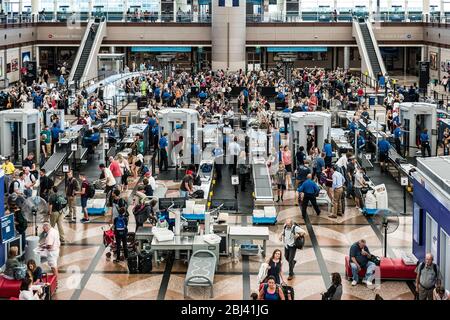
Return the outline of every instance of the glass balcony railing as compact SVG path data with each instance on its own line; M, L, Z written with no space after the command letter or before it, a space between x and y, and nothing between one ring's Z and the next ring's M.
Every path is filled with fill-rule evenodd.
M247 23L291 23L314 22L330 22L335 23L350 22L354 19L365 19L369 16L367 12L359 12L343 11L337 14L330 12L304 11L300 13L281 13L249 14L246 17ZM211 23L211 14L180 13L159 13L155 12L133 13L125 14L116 12L100 13L91 13L91 18L99 17L103 17L110 22L135 23ZM85 12L73 13L59 12L55 14L51 12L47 12L34 15L30 14L21 14L16 13L0 14L0 28L22 24L42 22L53 22L66 23L84 22L89 19L89 13ZM371 21L388 22L426 22L436 24L441 24L450 25L450 11L442 15L439 13L432 13L424 15L419 11L411 11L405 14L404 12L382 12L379 14L374 14L370 16Z

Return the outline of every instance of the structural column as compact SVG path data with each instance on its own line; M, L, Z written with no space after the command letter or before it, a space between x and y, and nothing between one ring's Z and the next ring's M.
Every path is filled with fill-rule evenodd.
M345 46L344 49L344 70L348 70L350 67L350 48L349 46Z
M39 7L39 0L32 0L31 3L31 11L33 19L33 23L34 22L38 21Z
M193 0L192 3L192 16L193 22L198 22L199 10L199 5L198 0Z
M424 45L421 48L421 61L427 61L428 59L428 46Z
M429 14L430 16L430 0L423 0L423 6L422 10L423 14L427 20L428 21L430 21Z
M212 1L212 70L222 69L232 71L236 71L240 69L245 70L246 52L246 2L242 0L233 0L232 3L237 6L219 6L219 4L231 4L231 1Z
M262 10L264 22L268 22L270 18L269 9L269 0L264 0L263 3L263 10Z
M88 3L88 18L90 19L92 17L93 5L93 0L89 0Z
M299 14L299 21L300 21L304 20L302 18L302 0L299 0L299 10L298 8Z
M125 21L126 22L128 18L127 16L128 6L128 0L123 0L123 21Z
M58 5L58 0L54 0L53 4L54 10L53 8L54 21L58 20L57 19Z

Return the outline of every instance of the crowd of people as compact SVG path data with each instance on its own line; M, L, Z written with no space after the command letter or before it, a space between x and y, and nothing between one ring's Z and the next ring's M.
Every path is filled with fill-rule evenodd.
M367 187L367 180L364 169L357 165L353 153L343 153L334 164L331 141L325 139L322 149L317 148L314 134L308 133L307 144L293 151L286 142L289 132L289 114L297 112L328 110L355 110L355 119L349 126L350 131L358 130L355 124L359 118L367 117L369 107L364 85L359 77L343 70L329 71L317 68L293 70L290 80L284 79L281 68L268 71L228 73L224 71L191 73L173 71L167 78L161 71L148 72L121 82L124 92L149 108L144 121L149 127L148 141L141 135L136 135L131 153L125 158L121 153L99 165L99 178L93 182L83 171L77 177L73 171L68 171L64 192L57 188L42 167L46 160L53 152L64 127L56 116L41 131L41 159L35 159L31 152L22 163L22 171L18 171L8 159L3 165L7 194L26 198L31 196L39 182L39 195L49 203L49 223L44 224L42 246L51 252L52 272L57 274L57 260L60 245L65 245L64 222L77 223L76 204L80 198L82 223L90 223L86 204L97 188L103 189L107 196L107 208L115 238L115 263L128 258L127 242L129 215L132 211L138 228L148 221L157 226L168 226L166 217L156 212L156 202L151 200L156 188L155 178L144 162L144 156L159 156L159 172L168 171L169 143L175 143L174 148L179 155L183 154L186 143L181 135L176 141L160 128L157 111L166 108L188 107L198 111L201 125L207 123L213 116L222 115L225 119L224 126L232 130L235 112L234 101L237 101L237 111L257 120L258 128L274 138L267 162L273 185L277 192L276 203L283 204L286 191L296 190L296 202L303 216L307 216L307 208L310 203L318 216L321 212L315 199L323 188L333 205L329 218L336 219L345 213L345 198L354 198L356 207L363 209L363 194ZM286 284L294 278L297 251L303 247L307 232L288 218L279 237L285 251L275 250L270 259L261 267L256 298L264 300L293 299L293 292L286 289ZM71 107L77 118L76 123L88 127L82 143L93 153L100 140L100 131L92 126L109 116L104 102L97 93L88 95L84 87L76 93L75 103ZM20 85L13 88L9 96L18 96L20 103L32 102L34 107L44 113L51 108L69 109L63 86L50 89L44 76L39 83L32 86ZM248 141L241 147L238 136L223 137L231 160L231 172L240 175L241 190L245 191L250 175ZM358 283L358 271L362 268L367 269L365 283L372 283L373 262L369 261L371 254L362 239L351 246L350 255L354 286ZM397 103L405 100L405 88L400 88L394 93L389 93L384 102L387 112L387 128L394 133L399 129ZM194 197L198 166L186 163L186 170L179 186L180 197ZM322 295L324 300L340 300L343 294L341 276L337 273L332 273L332 286ZM26 220L17 203L11 201L8 208L16 216L16 230L24 237L27 229ZM119 140L121 128L113 121L107 132L108 142L114 144ZM130 181L138 183L132 208L125 194ZM24 297L32 298L28 292L36 281L25 278L23 284ZM284 115L281 122L270 106L271 98L275 99L275 108ZM220 179L222 174L222 161L216 161L216 178ZM225 152L217 145L212 154L218 159ZM381 140L379 150L382 155L391 147ZM365 145L363 132L357 137L358 148ZM417 89L412 85L407 96L414 96ZM283 270L283 257L287 262L287 279ZM277 88L270 93L267 88ZM426 135L420 138L426 142Z

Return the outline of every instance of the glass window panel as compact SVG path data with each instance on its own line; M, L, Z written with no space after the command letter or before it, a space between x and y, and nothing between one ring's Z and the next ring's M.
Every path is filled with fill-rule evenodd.
M158 12L160 9L160 1L158 0L128 0L128 8L135 9L133 8L139 7L141 11Z
M39 11L45 10L47 12L53 12L54 10L54 1L52 0L42 0L40 1L39 2Z

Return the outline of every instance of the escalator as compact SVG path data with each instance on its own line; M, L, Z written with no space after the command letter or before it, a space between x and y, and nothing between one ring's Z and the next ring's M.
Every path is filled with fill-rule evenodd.
M97 58L103 38L106 36L106 20L90 20L87 25L81 44L74 62L74 65L69 76L69 82L73 81L76 85L98 76L97 62Z
M386 72L385 66L376 40L370 22L365 21L363 22L355 20L353 23L353 35L356 39L362 60L361 73L368 73L369 77L373 79L377 79L377 75L381 72L384 76Z

